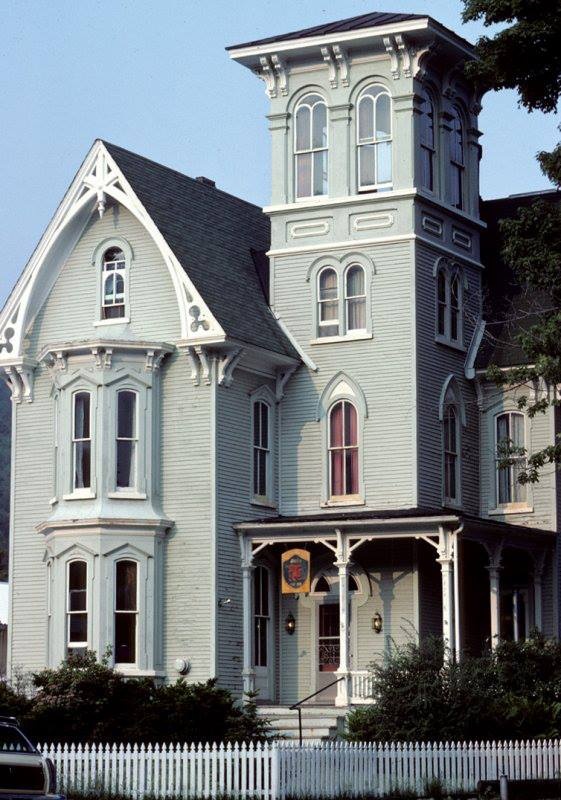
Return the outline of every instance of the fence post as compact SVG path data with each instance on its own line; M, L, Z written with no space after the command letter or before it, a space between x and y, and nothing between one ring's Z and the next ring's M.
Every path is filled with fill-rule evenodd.
M280 796L279 792L280 786L280 758L278 746L276 742L270 744L270 800L280 800Z

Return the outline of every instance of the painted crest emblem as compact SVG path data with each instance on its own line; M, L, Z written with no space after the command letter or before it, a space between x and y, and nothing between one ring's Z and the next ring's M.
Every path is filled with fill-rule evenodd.
M310 555L308 551L297 549L283 553L282 558L282 577L283 593L310 592Z

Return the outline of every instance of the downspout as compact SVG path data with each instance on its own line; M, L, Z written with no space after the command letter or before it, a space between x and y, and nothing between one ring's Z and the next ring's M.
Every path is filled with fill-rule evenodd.
M454 546L454 570L453 574L454 586L454 653L456 662L459 662L461 656L460 643L460 614L459 591L459 569L460 565L459 554L459 535L464 531L464 522L462 521L457 529L452 531L453 542Z

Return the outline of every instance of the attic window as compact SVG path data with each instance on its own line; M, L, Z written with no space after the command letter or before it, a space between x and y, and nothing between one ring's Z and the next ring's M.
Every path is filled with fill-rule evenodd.
M101 279L102 283L101 292L102 304L101 302L102 319L112 319L125 317L126 259L121 248L113 247L105 251L102 262L102 274Z

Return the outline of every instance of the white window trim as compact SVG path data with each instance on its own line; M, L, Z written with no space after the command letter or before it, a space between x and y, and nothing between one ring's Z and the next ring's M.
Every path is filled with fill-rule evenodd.
M277 508L275 485L275 462L276 454L275 441L276 419L276 399L271 389L263 385L250 394L251 405L250 424L250 482L249 491L250 501L252 505L268 508ZM254 422L255 408L258 403L263 403L269 408L268 419L268 455L266 459L266 488L267 494L263 496L254 494Z
M91 387L77 386L71 391L70 406L70 491L63 495L63 499L68 500L90 499L95 497L95 410L94 393ZM76 398L78 394L89 394L90 413L89 426L90 435L88 440L78 440L80 441L90 441L90 486L81 488L75 487L75 479L76 467L75 456L76 448L75 429L75 408Z
M77 649L91 649L90 644L91 617L90 600L90 589L89 585L90 573L90 569L87 559L77 555L68 560L65 565L66 594L65 607L65 651L68 656L70 650ZM72 612L70 609L70 565L77 562L84 563L86 567L86 580L85 584L86 598L86 611ZM70 626L71 614L86 613L87 640L84 642L76 642L70 643Z
M330 404L326 414L327 424L327 461L328 483L328 494L327 505L362 505L363 501L361 492L352 494L335 495L331 493L332 485L332 460L331 455L334 450L340 451L353 450L357 450L358 479L359 491L362 484L362 441L359 409L356 403L352 399L345 397L335 397ZM347 446L343 444L338 447L331 446L331 418L333 410L339 403L348 403L353 406L356 414L357 430L357 445Z
M311 283L313 294L312 298L313 306L312 335L309 343L314 345L373 339L372 324L372 281L375 270L373 263L369 258L360 253L350 253L340 259L334 257L328 258L321 257L312 263L308 271L306 279ZM338 328L338 334L330 336L319 337L320 323L320 303L319 296L320 276L327 269L333 270L337 274ZM366 327L362 329L353 329L347 332L347 316L346 277L349 269L355 266L362 268L364 276L365 304L365 317Z
M499 482L497 424L499 417L506 415L510 416L517 415L523 418L524 442L524 447L528 450L529 432L529 417L517 408L506 408L496 412L493 416L492 420L493 428L492 432L493 452L494 492L495 507L489 510L488 514L492 515L511 514L521 514L534 512L530 497L530 485L526 483L524 488L526 495L525 499L517 502L513 502L499 503ZM520 460L526 460L524 456Z
M438 193L437 189L438 185L438 126L437 119L438 115L436 102L432 91L423 86L421 94L423 101L427 101L432 105L433 143L432 148L428 143L423 140L423 124L422 120L420 126L419 145L421 150L430 153L432 168L432 181L433 185L431 189L422 182L422 173L420 173L420 179L421 189L426 192L429 196L436 196ZM425 114L422 111L421 120Z
M322 92L312 90L307 92L297 101L294 111L293 150L293 162L294 168L293 172L294 188L293 194L295 202L305 202L312 199L329 197L329 109L325 98ZM312 144L313 124L313 111L316 106L323 104L326 108L326 145L323 147L319 147L302 150L297 150L297 116L298 112L301 107L308 107L310 110L310 141ZM327 192L320 194L313 194L314 180L314 160L313 155L317 152L326 152L327 166ZM298 195L298 156L310 153L312 157L311 160L311 184L312 194L308 195ZM310 105L305 102L307 98L315 94L322 99Z
M147 475L147 466L150 460L152 427L153 421L150 406L150 398L154 395L149 393L147 385L129 373L107 387L111 395L111 405L113 418L111 422L112 438L110 449L110 468L107 495L110 499L123 500L146 500L149 492L150 479ZM136 485L132 487L117 487L117 448L118 416L118 394L123 391L130 391L136 395L136 436L135 471Z
M113 494L119 496L125 495L136 498L144 494L138 491L139 481L140 443L140 395L139 391L128 386L120 386L116 389L115 396L115 417L114 440L115 473L114 477L115 487ZM134 463L133 471L135 480L133 486L121 487L117 486L118 444L121 441L130 441L133 443ZM123 437L119 437L119 395L124 392L132 393L135 397L134 429L133 431L135 435L131 438Z
M130 614L135 613L135 662L120 662L115 659L114 664L115 668L124 671L137 671L139 662L140 628L140 582L142 577L138 559L128 555L123 554L114 560L113 565L113 602L112 647L115 652L116 628L116 617L118 613ZM118 611L116 607L117 603L117 568L118 564L123 562L130 562L135 564L136 570L136 609L134 612L130 611Z
M455 262L450 263L444 258L438 258L434 271L435 283L435 341L462 352L467 351L464 342L464 315L466 280L465 275L460 265ZM451 337L452 297L451 291L452 281L457 276L459 293L458 306L458 336L456 340ZM444 328L444 333L439 332L439 309L440 305L439 292L439 277L442 273L444 275L445 281Z
M388 191L393 189L394 173L394 166L393 162L394 150L393 100L391 93L388 88L383 83L377 82L372 82L365 86L361 90L356 105L355 135L356 137L356 187L359 194L381 191ZM386 94L389 98L390 102L390 134L389 138L377 140L376 135L376 131L374 129L374 136L371 141L360 141L360 106L366 96L365 93L374 86L379 87L383 90L375 99L374 110L374 121L376 121L378 99L382 94ZM361 152L365 146L376 146L385 142L389 142L391 146L390 150L391 154L391 172L392 176L391 181L373 184L361 185L360 178L361 170L360 172Z
M92 256L92 264L95 270L97 285L97 300L96 317L93 322L93 327L98 327L129 324L131 320L130 307L130 271L133 261L133 250L128 241L120 237L111 237L104 240L98 244ZM103 301L103 259L105 252L114 247L119 248L125 255L124 284L124 317L104 319L102 315Z

